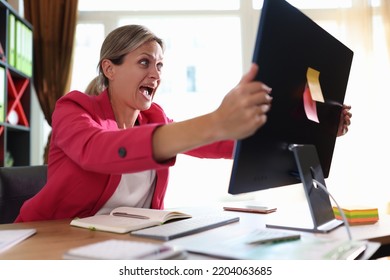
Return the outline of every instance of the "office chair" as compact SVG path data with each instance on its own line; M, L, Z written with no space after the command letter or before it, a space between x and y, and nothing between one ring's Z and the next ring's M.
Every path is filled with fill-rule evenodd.
M5 223L12 223L16 218L23 203L40 191L45 184L47 179L47 165L37 165L35 166L0 167L0 224Z

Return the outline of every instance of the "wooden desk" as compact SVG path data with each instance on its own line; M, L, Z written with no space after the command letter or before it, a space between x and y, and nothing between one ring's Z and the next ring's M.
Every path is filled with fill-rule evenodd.
M0 254L0 259L16 260L27 259L37 259L42 260L57 259L62 259L63 254L68 250L72 248L97 242L112 239L134 240L160 243L160 241L135 237L128 234L118 234L96 231L91 231L86 229L69 226L70 220L55 220L53 221L46 221L11 224L4 224L0 225L0 230L5 229L17 229L34 228L38 231L35 235L25 240L4 252ZM272 214L263 215L233 212L228 212L232 214L240 216L240 222L232 224L198 234L198 237L207 238L213 235L219 235L223 238L227 237L232 233L238 234L245 231L255 228L264 227L266 220L272 219ZM390 215L381 218L377 224L364 226L356 226L352 227L352 234L355 239L367 239L385 244L390 244ZM342 227L329 234L325 235L330 238L340 238L342 241L346 239L345 229ZM316 234L306 233L312 236L316 236ZM184 209L185 212L192 212Z
M4 224L0 225L0 230L5 229L15 229L34 228L38 231L35 235L25 240L6 251L0 254L0 259L7 259L11 260L20 259L35 259L42 260L57 259L62 259L62 255L70 248L76 247L110 239L138 240L142 240L142 239L130 236L129 234L117 234L105 232L95 231L69 226L70 220L55 220L53 221L44 221L23 223L11 224ZM159 242L148 239L147 242Z

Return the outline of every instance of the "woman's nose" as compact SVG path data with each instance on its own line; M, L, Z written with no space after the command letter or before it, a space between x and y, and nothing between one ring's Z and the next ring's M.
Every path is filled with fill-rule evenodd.
M159 69L158 66L153 66L155 67L151 67L150 74L151 77L156 79L160 79L160 76L161 74Z

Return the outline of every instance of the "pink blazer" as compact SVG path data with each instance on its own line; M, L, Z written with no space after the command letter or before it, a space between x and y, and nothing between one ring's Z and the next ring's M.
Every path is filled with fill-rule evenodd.
M152 169L156 170L157 180L152 201L152 208L162 209L167 186L170 166L174 165L175 158L163 163L155 162L152 156L152 133L160 125L172 122L165 114L160 106L153 104L149 110L141 112L138 118L139 125L125 130L118 129L114 114L106 90L98 96L90 96L74 90L58 100L52 119L52 135L49 155L47 183L39 193L24 203L15 222L83 217L94 215L112 195L119 183L122 174ZM195 149L186 153L193 156L207 158L231 158L234 145L234 141L223 141Z

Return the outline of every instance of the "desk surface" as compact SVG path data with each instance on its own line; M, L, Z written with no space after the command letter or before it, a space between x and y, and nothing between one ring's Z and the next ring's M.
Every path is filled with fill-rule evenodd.
M17 229L34 228L38 231L35 235L25 240L4 252L0 254L0 259L38 259L42 260L51 259L62 259L63 254L68 250L72 248L93 243L110 239L134 240L160 243L160 241L136 237L126 234L119 234L96 231L70 226L70 220L55 220L53 221L46 221L11 224L4 224L0 225L0 230L7 229ZM196 234L195 238L200 236L204 240L213 235L221 235L221 238L227 238L231 233L238 234L255 228L264 227L266 221L273 218L273 214L254 214L234 212L228 212L240 217L240 221L223 227ZM380 221L372 225L353 226L351 230L354 239L365 239L383 244L390 244L390 215L380 216ZM321 234L303 233L312 237L319 236L329 238L334 238L342 240L346 240L346 235L345 228L341 227L328 234Z

